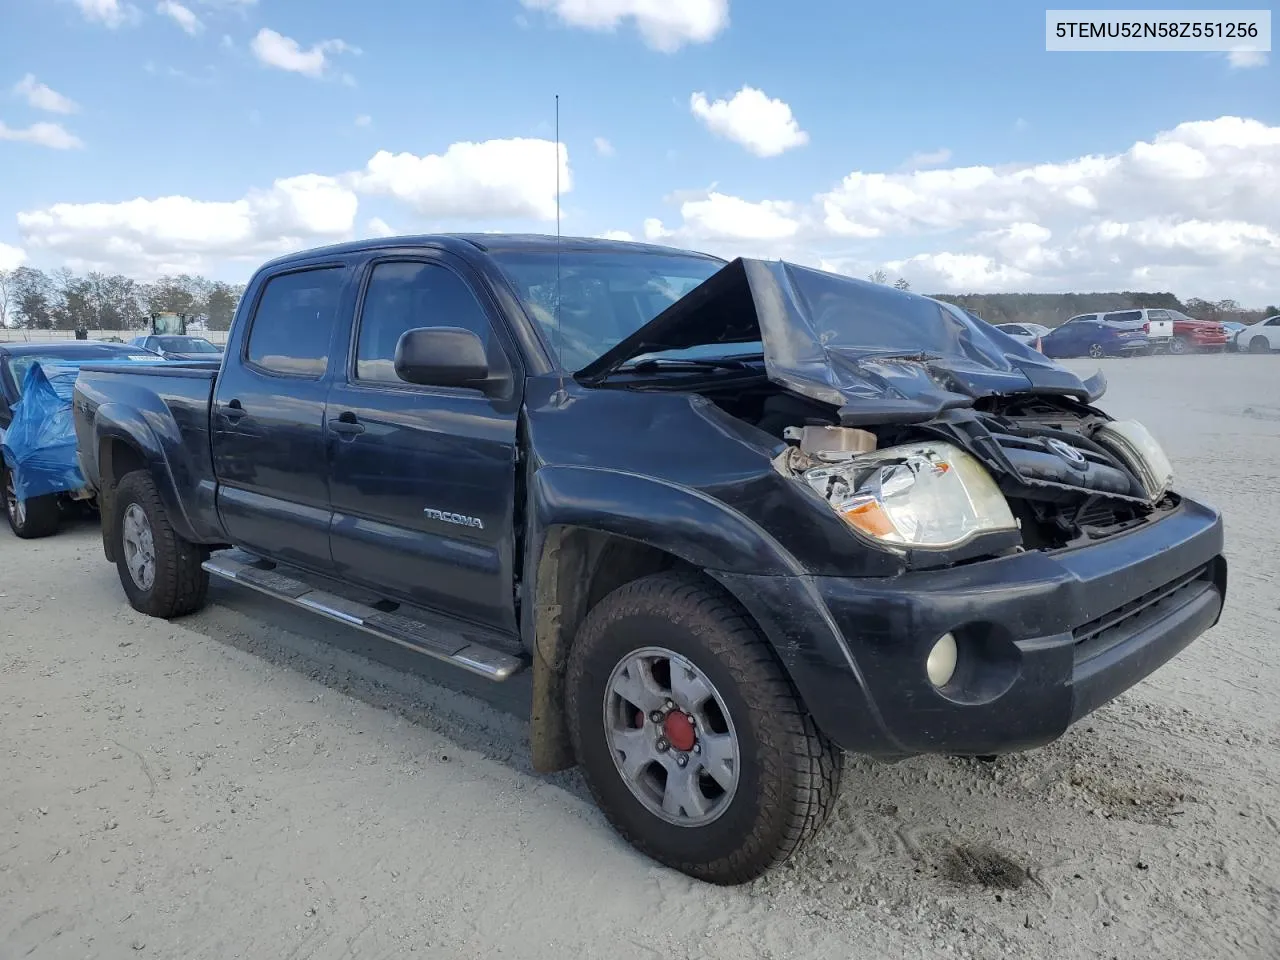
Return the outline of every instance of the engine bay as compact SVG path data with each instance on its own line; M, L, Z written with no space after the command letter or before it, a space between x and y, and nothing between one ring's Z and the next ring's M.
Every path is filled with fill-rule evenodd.
M786 444L774 459L774 466L784 475L806 484L846 517L870 501L858 493L868 483L883 488L913 482L944 483L940 476L955 466L952 482L966 483L965 493L948 502L972 501L980 484L967 458L981 464L1004 498L1017 526L1021 549L1058 549L1109 537L1146 523L1176 506L1170 464L1142 426L1130 421L1116 421L1092 406L1068 397L1027 394L984 398L971 407L953 409L926 423L842 426L836 407L792 393L773 383L741 385L735 390L698 390L723 410ZM957 534L971 538L984 532L974 518L969 529L959 522ZM867 516L861 519L884 528L891 518Z

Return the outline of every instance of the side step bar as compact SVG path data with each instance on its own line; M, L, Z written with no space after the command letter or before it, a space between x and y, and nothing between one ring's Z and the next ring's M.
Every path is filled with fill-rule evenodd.
M201 566L210 574L363 631L416 652L439 659L492 681L504 681L524 667L526 663L519 658L477 643L459 634L433 627L417 619L350 600L251 561L248 555L230 550L231 556L215 554Z

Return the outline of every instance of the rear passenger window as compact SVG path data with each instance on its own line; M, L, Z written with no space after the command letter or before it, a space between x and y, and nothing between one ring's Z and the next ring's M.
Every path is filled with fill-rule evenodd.
M443 265L424 262L386 262L375 265L367 290L362 310L356 360L356 378L365 381L403 383L394 371L395 350L401 335L410 329L438 326L460 327L474 332L488 348L490 337L490 324L483 306L463 279Z
M1140 322L1142 319L1142 310L1134 310L1132 311L1115 312L1106 314L1103 318L1103 322L1109 323L1126 322Z
M344 267L333 267L278 275L268 281L258 304L250 329L247 352L249 362L267 372L285 375L320 377L325 372L336 319Z

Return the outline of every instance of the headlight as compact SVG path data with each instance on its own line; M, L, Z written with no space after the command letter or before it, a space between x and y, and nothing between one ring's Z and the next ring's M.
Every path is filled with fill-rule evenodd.
M1131 420L1107 422L1096 429L1092 438L1114 451L1138 478L1151 502L1158 502L1172 486L1173 472L1169 459L1157 441L1141 423Z
M940 549L956 547L983 533L1019 529L1006 501L990 474L973 456L947 443L923 443L883 449L836 465L816 467L806 471L802 476L852 528L877 541L907 547Z

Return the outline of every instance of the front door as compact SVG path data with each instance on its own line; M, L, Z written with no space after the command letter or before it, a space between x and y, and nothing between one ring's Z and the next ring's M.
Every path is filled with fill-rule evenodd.
M216 388L211 419L215 475L219 481L217 505L224 527L234 543L267 556L321 570L330 568L328 462L323 408L329 382L327 375L347 269L343 265L281 273L266 280L247 330L238 342L240 361L224 363Z
M346 372L335 376L326 404L332 509L331 550L338 574L381 593L486 626L515 633L513 516L515 503L516 436L522 384L519 375L509 377L505 396L493 398L476 389L423 387L400 381L393 368L399 336L409 329L431 326L464 327L486 342L492 368L514 369L512 348L491 298L463 266L442 254L374 261L369 265Z

